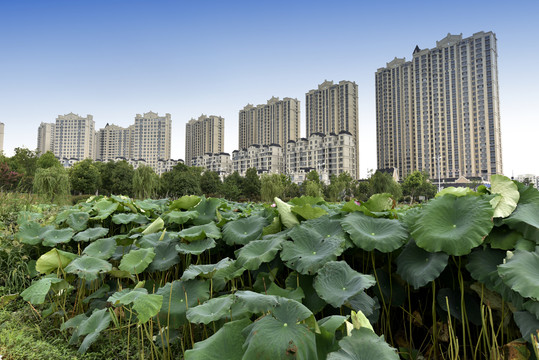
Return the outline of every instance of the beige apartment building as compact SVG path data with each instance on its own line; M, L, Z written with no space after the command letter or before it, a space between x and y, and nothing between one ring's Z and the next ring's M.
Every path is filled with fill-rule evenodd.
M191 119L186 125L186 144L185 159L186 165L191 166L194 158L200 157L207 153L214 154L222 153L224 149L224 118L212 115L208 116L202 115L197 119Z
M410 61L398 57L376 71L377 155L378 168L397 167L402 179L415 170L427 171L431 178L481 177L486 180L493 174L503 173L499 104L496 35L491 32L479 32L468 38L450 34L436 43L436 48L421 50L417 45Z
M207 170L216 172L220 175L227 176L232 173L232 161L229 153L226 153L207 153L201 156L194 158L191 165L197 167L201 167Z
M48 151L54 152L54 145L55 127L55 123L46 123L42 122L39 127L38 130L37 146L37 150L40 154L44 154Z
M354 172L349 174L356 179L359 177L359 146L358 123L358 87L355 82L347 81L340 81L337 85L330 81L325 81L316 88L306 93L306 125L307 137L313 134L318 133L327 135L334 134L338 134L342 131L346 131L353 136L355 149L355 161Z
M249 104L239 111L239 149L245 149L251 145L266 145L277 144L284 148L286 144L289 140L296 140L300 138L300 103L297 99L287 98L281 100L277 97L272 97L267 103L255 106Z
M353 135L346 131L342 130L337 134L326 135L322 133L314 133L308 138L302 138L297 141L289 141L286 150L286 172L291 178L293 182L302 183L310 171L316 170L324 181L328 182L330 175L337 175L346 172L352 176L357 173L356 148L356 141Z
M151 111L142 115L137 113L135 117L135 122L130 131L132 131L132 150L130 158L135 159L144 159L149 166L156 168L159 160L169 160L171 152L171 115L167 113L163 116L160 116L156 113Z
M245 176L248 168L256 168L259 174L279 174L284 172L284 154L283 149L279 144L265 145L258 145L254 144L244 149L238 150L234 150L232 154L233 171L237 171L241 176Z
M4 150L4 123L0 122L0 152L1 154Z
M127 129L116 125L107 123L105 127L97 131L96 136L96 160L106 162L110 160L115 160L116 158L131 159L133 152L134 125L129 126Z
M94 147L95 135L95 125L92 114L86 117L82 117L74 113L70 113L66 115L58 115L54 128L53 151L54 155L58 158L76 159L81 160L88 158L95 159ZM38 146L39 144L39 134L38 136Z

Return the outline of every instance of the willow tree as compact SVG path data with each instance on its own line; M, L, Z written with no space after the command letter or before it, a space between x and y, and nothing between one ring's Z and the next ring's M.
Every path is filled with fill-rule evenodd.
M260 177L261 187L261 191L260 189L261 197L262 201L267 202L273 202L274 197L282 197L285 187L279 174L267 174Z
M33 188L34 192L43 197L48 201L52 203L68 196L70 192L70 182L69 177L64 167L54 166L47 168L41 168L37 169L35 175L33 183Z
M142 165L135 170L133 174L133 192L135 197L141 199L149 198L153 196L158 188L159 184L159 178L152 168L148 166Z

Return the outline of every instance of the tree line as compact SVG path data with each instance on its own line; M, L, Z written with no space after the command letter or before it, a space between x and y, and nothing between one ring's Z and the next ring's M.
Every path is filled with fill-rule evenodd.
M369 179L357 181L347 173L330 176L329 185L322 182L318 173L314 170L307 174L306 179L301 185L295 183L285 174L258 174L256 169L250 168L243 177L237 171L223 178L218 173L198 167L190 167L180 163L159 177L150 166L140 166L136 169L126 161L96 162L88 159L78 162L70 169L65 169L51 151L42 154L23 148L17 148L13 157L7 157L0 154L0 190L34 193L51 202L58 202L72 195L91 195L95 194L110 195L124 195L137 198L154 198L159 197L176 198L186 195L202 195L225 198L232 201L258 201L271 202L275 196L286 199L304 195L324 198L329 201L340 201L354 198L364 202L374 193L391 193L395 199L413 202L420 196L431 198L436 192L436 188L429 180L427 174L416 171L403 180L402 184L395 181L390 174L378 171L369 173Z

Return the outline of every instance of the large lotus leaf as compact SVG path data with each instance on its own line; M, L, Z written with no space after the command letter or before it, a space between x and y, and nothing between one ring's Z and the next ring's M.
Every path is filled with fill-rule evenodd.
M297 287L293 289L284 289L280 287L274 283L270 283L265 292L268 295L272 295L290 299L295 300L301 302L305 295L301 287Z
M345 304L347 306L353 310L357 311L361 311L365 316L370 316L374 314L375 308L377 303L376 303L375 299L366 294L364 291L360 291L360 292L353 296L348 299Z
M107 329L111 321L111 317L107 308L99 310L95 310L89 318L81 322L76 331L77 333L77 337L86 336L78 350L80 353L84 354L92 344L96 341L100 334L103 330Z
M297 206L302 206L307 204L310 205L319 205L324 204L326 203L322 197L316 197L308 196L302 195L304 196L294 198L289 201L290 204Z
M198 217L192 220L193 225L200 225L207 224L211 222L215 222L217 218L218 210L217 210L221 204L221 199L211 198L207 199L203 197L198 204L192 209L199 213Z
M43 218L43 214L30 211L26 211L22 210L24 211L19 211L17 215L17 219L16 221L18 225L19 223L19 228L23 225L32 222L37 222L38 220Z
M88 304L91 300L98 299L103 299L110 291L110 286L106 284L100 287L100 288L84 298L83 303Z
M267 220L260 216L250 216L248 217L229 222L223 226L223 238L228 245L238 244L243 245L247 244L251 241L259 239L262 235L263 228L267 225Z
M429 283L437 278L447 266L449 256L445 253L441 252L428 252L416 245L412 239L403 249L397 258L397 273L408 283L417 289Z
M365 328L361 328L358 330L353 330L350 336L343 337L339 342L341 349L328 355L327 360L369 360L373 359L382 360L398 360L399 358L397 351L384 341L383 337L379 337L369 329Z
M306 325L294 322L283 322L270 316L266 316L255 322L252 327L247 327L250 331L243 346L245 353L243 359L275 360L282 359L314 360L317 359L317 354L315 337L314 332L309 329Z
M185 360L219 360L223 359L232 360L242 360L244 352L242 346L245 340L245 336L242 335L242 330L252 322L248 319L242 319L240 320L232 321L227 323L213 335L205 340L195 343L193 349L185 351Z
M441 197L448 194L453 195L457 197L460 197L470 195L477 195L473 190L467 187L448 187L443 189L435 195L436 198Z
M280 255L282 260L286 262L287 266L297 271L302 274L315 274L326 262L336 260L339 255L344 251L344 239L337 237L333 237L328 234L326 238L321 234L315 234L308 228L302 228L303 224L294 228L290 234L294 241L292 242L283 242L282 246L282 250Z
M108 234L109 230L108 228L98 227L94 227L96 228L90 228L81 232L80 232L73 237L73 241L74 240L78 242L85 241L83 242L93 241L97 239L102 238Z
M40 256L36 263L35 267L37 271L44 274L48 274L58 269L59 268L63 269L73 260L79 256L71 253L55 249L55 248Z
M119 204L119 203L109 200L105 199L102 199L97 202L93 205L93 210L97 212L98 213L94 216L94 220L95 219L103 220L109 217L118 208Z
M209 249L214 248L216 245L215 239L207 238L205 239L186 243L181 241L177 246L176 244L176 249L179 253L184 254L188 254L199 255L205 251Z
M365 275L355 271L344 261L332 261L325 264L319 271L314 281L313 286L319 296L334 307L338 308L344 304L347 300L363 290L370 287L375 284L375 279L370 275Z
M514 320L518 327L520 331L523 338L528 341L531 341L531 336L532 334L537 336L537 332L539 329L539 320L535 316L531 314L527 311L518 311L513 313Z
M306 204L301 206L297 206L297 205L292 207L291 210L293 213L298 215L302 218L307 220L311 219L315 219L327 214L327 211L319 207L311 206L310 204Z
M261 264L269 262L273 260L278 252L282 247L282 243L284 240L280 238L273 238L269 240L258 240L252 241L235 252L237 259L236 261L238 265L243 267L248 270L257 270Z
M394 204L393 195L386 193L380 194L375 194L370 197L368 201L363 203L362 206L366 208L371 212L381 212L389 210L393 208Z
M310 275L302 275L295 272L291 272L285 281L287 288L294 288L298 287L302 289L305 296L302 302L305 306L311 310L315 314L322 310L326 305L325 301L319 297L313 286L314 276Z
M355 245L367 251L378 250L382 252L391 252L401 247L407 240L409 235L406 229L400 221L381 218L374 218L358 212L353 212L344 217L341 223L343 228L350 236Z
M163 242L169 242L177 237L177 233L173 233L162 231L163 232L158 232L146 235L144 235L136 240L136 245L141 248L155 247L159 244Z
M124 255L120 263L119 268L120 270L129 272L132 274L138 274L144 271L152 261L155 257L155 253L154 249L150 248L145 249L131 250L128 254Z
M453 289L443 288L438 291L436 295L438 305L446 312L448 312L447 304L449 304L449 314L462 322L462 317L461 294ZM476 325L481 325L480 306L476 299L467 293L465 293L464 296L465 315L468 321Z
M277 297L279 304L271 310L272 315L277 319L285 323L296 323L304 320L312 316L313 314L307 307L300 302L295 300L281 297Z
M146 199L144 200L137 200L135 201L135 205L144 212L151 212L155 213L160 212L162 211L165 205L161 200Z
M185 223L190 220L194 219L199 216L198 212L194 211L181 211L173 210L163 215L163 219L167 225L175 224L177 225L181 225Z
M39 223L33 222L29 222L24 224L19 227L19 232L17 233L17 237L22 243L32 245L36 245L40 244L44 237L47 232L54 230L54 226L48 226L42 227Z
M273 309L279 304L279 300L277 296L271 295L267 295L254 292L250 291L239 291L235 293L237 301L241 306L245 308L250 312L255 314L260 313L265 313Z
M493 249L510 250L515 249L516 244L520 241L525 241L525 240L520 232L510 229L507 225L503 225L499 227L495 225L485 240L486 243L490 243L490 245ZM533 242L533 247L535 247L535 242Z
M507 217L514 211L517 206L518 201L520 197L520 194L516 185L512 180L507 177L500 175L495 174L491 176L491 193L495 194L499 194L501 197L500 201L498 201L494 211L494 217Z
M21 293L21 297L25 300L35 305L43 304L50 289L52 284L56 284L58 283L65 282L65 280L50 276L41 279L35 282L27 288Z
M112 270L112 265L108 261L93 257L87 256L83 256L74 260L67 265L65 269L66 272L76 274L80 277L88 281L96 280L99 273L104 273Z
M117 247L115 238L112 237L108 238L99 239L93 242L89 245L83 250L82 254L101 259L106 260L110 258L114 253Z
M280 216L281 222L286 228L290 228L300 223L297 218L291 211L292 206L291 205L286 203L280 199L276 197L275 196L274 201L275 203Z
M121 213L117 214L112 215L112 222L115 224L124 224L126 225L132 223L136 223L143 224L147 222L147 218L143 215L135 213Z
M182 209L187 210L197 205L201 201L201 197L194 195L186 195L172 202L169 207L172 210Z
M539 214L539 191L532 186L520 189L520 199L517 207L513 213L510 216L503 220L509 227L522 233L525 238L533 240L539 238L539 216L536 215Z
M225 296L219 297L208 300L202 304L194 307L189 308L186 315L188 320L192 323L197 323L208 324L212 322L226 317L230 317L230 308L233 302L232 296Z
M161 242L154 248L155 252L155 256L152 262L148 268L148 270L152 272L157 271L165 271L177 264L180 263L180 258L176 250L176 243L172 242Z
M539 320L539 302L531 300L529 300L524 303L523 304L523 308L532 314Z
M475 247L481 244L485 236L489 233L493 226L492 218L493 210L488 200L482 196L472 196L456 197L452 195L445 196L434 199L424 206L416 222L412 225L411 234L418 246L430 252L443 251L450 255L458 256L467 254Z
M55 229L48 231L43 234L43 240L42 245L53 247L61 243L65 243L69 242L72 238L74 233L72 229L68 228L64 229Z
M188 241L194 241L201 240L206 238L221 239L221 232L214 222L209 222L209 223L201 225L196 226L192 226L179 232L179 236L184 239Z
M129 305L133 303L138 297L149 293L147 291L145 288L137 288L135 289L126 289L116 292L110 296L106 301L115 306L124 305Z
M143 232L142 230L142 235L146 235L155 233L163 229L164 227L164 220L159 217L155 220L145 228Z
M275 217L274 217L270 224L263 229L262 236L268 235L275 234L279 233L281 230L281 225L282 225L279 217L277 216Z
M199 275L210 278L213 276L216 271L226 268L232 265L234 261L227 257L221 260L215 264L201 265L197 265L191 264L184 272L180 280L190 280L194 278Z
M133 301L132 309L136 311L139 324L140 323L146 323L149 319L158 314L162 306L163 300L163 296L158 294L142 294Z
M78 212L73 212L69 214L66 221L69 226L75 231L81 231L86 229L89 218L90 217L88 213L83 211L76 211Z
M159 314L159 318L162 326L169 326L174 329L178 329L186 323L186 313L188 308L194 307L208 299L210 295L209 286L209 281L197 280L182 281L178 280L167 284L159 289L156 294L163 296L163 303Z
M536 301L539 301L539 254L537 252L530 252L517 250L512 257L506 260L506 263L498 266L498 272L505 284L524 297L532 298Z

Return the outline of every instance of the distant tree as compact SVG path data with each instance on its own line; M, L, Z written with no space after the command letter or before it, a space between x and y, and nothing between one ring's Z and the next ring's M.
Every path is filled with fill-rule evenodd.
M148 166L143 165L134 170L132 183L133 193L136 198L143 199L154 197L159 185L159 177L152 168Z
M388 193L392 194L395 200L399 200L402 196L402 190L400 184L397 183L390 174L377 171L370 177L369 181L373 191L373 193Z
M245 177L242 182L242 194L246 197L251 201L253 201L260 198L261 186L261 182L256 169L254 168L247 169Z
M33 187L33 181L34 177L37 167L37 160L38 158L37 153L26 148L16 148L14 156L8 159L8 164L11 170L16 172L22 175L17 185L17 190L25 192L30 192Z
M373 193L372 187L369 181L368 180L358 181L358 186L355 188L354 195L358 200L363 201L367 201L369 198Z
M314 181L310 180L307 180L301 184L303 188L305 196L320 197L324 197L323 187L321 183L319 182Z
M330 185L326 189L326 195L330 201L342 201L353 196L358 183L351 177L349 173L343 172L337 176L332 174L330 177Z
M284 186L284 190L282 195L283 199L287 199L287 200L292 198L301 196L300 188L299 185L291 181L290 177L287 176L283 174L281 176L281 182L282 182Z
M224 179L220 192L227 199L233 201L238 201L243 193L243 179L236 170L235 171Z
M321 183L319 173L315 170L313 170L309 172L306 177L306 181L311 181L316 183L319 184Z
M49 202L54 203L66 198L70 192L70 182L68 174L63 166L52 165L52 166L45 168L39 168L37 169L33 183L33 191L44 198Z
M69 177L72 189L74 193L83 194L94 194L99 189L101 181L100 173L97 167L91 159L85 159L85 160L78 162L70 169L69 173Z
M161 195L163 196L180 197L184 195L198 195L202 194L201 185L201 174L203 169L199 167L190 167L179 162L172 170L165 173L161 176Z
M114 166L111 173L111 184L112 182L111 190L111 194L130 196L132 196L133 192L133 182L134 170L133 166L123 159L122 161L115 162Z
M201 176L200 181L200 187L202 193L208 196L215 196L219 194L222 183L218 173L213 171L206 170Z
M403 195L410 196L410 203L412 204L417 196L424 196L427 198L431 198L435 196L436 190L436 186L429 181L428 175L426 172L414 171L404 179L402 186Z
M261 200L264 202L273 202L274 198L277 197L282 198L285 189L285 185L283 182L281 175L277 174L266 174L261 176Z
M11 170L7 162L0 162L0 191L14 190L19 182L23 175Z
M37 159L37 168L46 169L53 167L62 167L62 165L60 162L54 155L51 151L48 151L43 154Z

